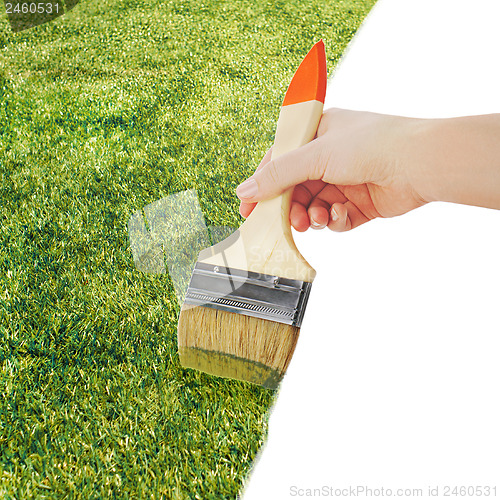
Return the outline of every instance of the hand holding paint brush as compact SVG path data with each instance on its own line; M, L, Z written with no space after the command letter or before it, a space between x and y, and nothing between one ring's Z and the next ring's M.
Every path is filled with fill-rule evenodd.
M320 122L326 88L326 63L323 44L319 41L308 54L295 74L285 97L278 122L274 147L266 156L255 174L237 189L242 202L240 210L247 220L233 236L200 253L179 319L178 338L180 360L183 365L218 375L245 380L275 388L285 372L294 350L309 291L315 272L300 254L294 244L290 224L302 232L310 226L341 231L351 229L376 217L389 217L402 214L433 200L450 201L500 209L500 171L497 160L500 156L500 115L431 120L424 120L334 109L327 111Z
M254 175L238 187L237 193L241 200L240 210L241 216L248 217L255 207L255 202L272 197L284 190L294 187L290 216L291 225L298 231L305 231L310 227L317 229L328 228L335 231L349 230L377 217L390 217L403 214L431 201L446 201L500 209L500 140L500 114L442 119L419 119L329 108L323 115L315 140L278 158L271 159L270 152L265 156Z

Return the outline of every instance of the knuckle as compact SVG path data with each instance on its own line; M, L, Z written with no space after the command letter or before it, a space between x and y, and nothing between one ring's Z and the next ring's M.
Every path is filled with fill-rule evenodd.
M319 124L317 131L317 136L318 138L322 136L326 133L328 127L327 126L327 119L326 121L325 116L324 114Z
M267 165L266 170L266 176L269 183L273 186L281 186L282 180L282 176L281 171L273 160Z
M325 134L331 126L335 118L339 111L339 109L335 108L330 108L324 111L322 116L320 122L317 133L318 138L319 137Z
M309 161L308 176L310 180L315 180L322 179L324 175L326 170L325 166L329 160L328 155L322 152L323 148L315 148L315 152L310 157Z

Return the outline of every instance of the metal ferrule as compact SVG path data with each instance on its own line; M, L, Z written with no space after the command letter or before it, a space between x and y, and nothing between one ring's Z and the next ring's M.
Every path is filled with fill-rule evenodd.
M283 278L276 276L252 272L197 262L185 298L185 304L208 307L300 327L310 291L311 283L302 281Z

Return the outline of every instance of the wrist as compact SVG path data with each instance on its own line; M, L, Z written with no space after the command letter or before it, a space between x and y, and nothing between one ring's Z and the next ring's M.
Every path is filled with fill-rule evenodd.
M500 115L493 114L440 119L415 120L411 124L412 128L409 162L412 166L409 170L412 188L426 201L442 201L500 209L500 194L497 189L500 184L500 143L498 139L500 135Z
M443 154L443 129L445 120L437 119L412 119L407 122L407 128L405 132L407 139L407 145L404 155L405 159L404 164L409 184L419 198L425 202L442 201L446 196L445 170L446 159Z

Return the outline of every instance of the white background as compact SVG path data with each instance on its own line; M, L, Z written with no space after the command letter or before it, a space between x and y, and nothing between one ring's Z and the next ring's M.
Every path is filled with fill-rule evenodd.
M308 488L363 486L378 488L423 488L425 498L429 487L440 487L438 498L444 498L444 486L495 485L500 498L500 211L436 202L394 219L378 219L347 233L313 232L295 235L298 246L317 271L298 346L270 417L268 441L246 484L244 500L307 498L293 493ZM329 84L326 105L410 116L441 117L500 112L500 1L380 0L362 26Z

